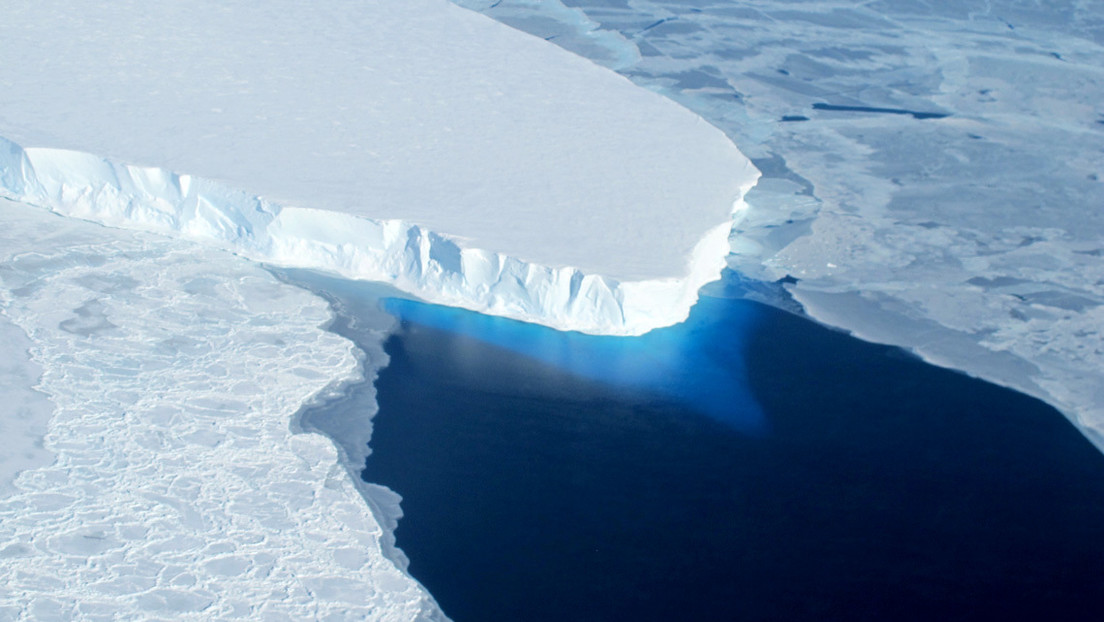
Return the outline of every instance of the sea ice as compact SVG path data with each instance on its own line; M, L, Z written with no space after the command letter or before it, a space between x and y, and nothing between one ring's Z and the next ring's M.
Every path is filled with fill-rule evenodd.
M714 0L569 0L565 3L620 38L590 36L589 40L610 42L611 50L594 56L602 62L627 42L639 48L638 62L615 67L638 83L665 93L723 129L763 172L763 180L748 196L747 216L734 230L732 266L749 276L768 281L782 280L810 315L867 339L903 346L938 364L956 368L1044 399L1063 412L1104 449L1104 133L1104 2L1001 0L962 3L895 0L848 4L810 0L750 0L739 4ZM535 10L527 0L503 0L487 12L528 28L518 14ZM539 7L545 21L565 13L548 2ZM580 18L563 19L561 32L577 33Z
M423 620L445 619L430 595L403 571L404 562L368 505L374 496L394 504L393 493L353 480L332 443L321 435L293 432L293 420L303 403L338 382L355 380L384 362L377 354L359 363L352 343L320 328L331 318L327 303L301 289L283 284L259 266L231 254L149 234L110 229L0 199L0 322L0 335L18 330L23 339L3 343L10 360L2 373L36 385L55 407L43 441L52 463L27 464L0 499L0 619L336 619ZM27 342L35 368L19 365Z

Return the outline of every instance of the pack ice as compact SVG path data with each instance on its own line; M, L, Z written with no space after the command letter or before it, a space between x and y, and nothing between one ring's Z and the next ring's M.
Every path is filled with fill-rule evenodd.
M60 0L9 3L0 30L0 188L5 196L98 222L203 240L253 259L388 282L430 301L587 332L634 334L684 319L700 285L720 275L733 218L759 174L722 133L687 110L608 71L545 42L440 0L392 2L267 3L167 2L98 5Z
M0 461L0 619L445 619L431 596L405 572L405 558L392 546L398 500L392 492L350 476L350 456L324 438L299 431L295 413L316 396L370 376L387 361L381 350L363 352L321 327L330 317L325 301L279 281L246 258L389 282L424 299L571 329L631 335L684 318L701 284L716 277L728 252L727 236L758 173L721 132L674 104L557 47L441 1L292 3L87 3L14 1L5 5L0 38L0 198L0 230L0 386L9 398L0 407L5 456ZM111 230L79 219L140 231Z

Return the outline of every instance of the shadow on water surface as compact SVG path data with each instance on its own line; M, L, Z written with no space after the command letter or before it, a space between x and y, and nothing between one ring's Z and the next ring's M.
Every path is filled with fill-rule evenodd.
M1099 620L1104 614L1104 458L1054 410L1031 398L923 363L892 348L867 344L792 315L724 295L703 299L678 339L661 336L615 340L535 330L504 321L395 301L387 305L403 322L385 346L392 359L376 383L380 408L364 477L404 495L397 543L411 559L410 569L457 622L508 620ZM700 382L728 385L714 394L679 387ZM734 413L721 412L727 398Z

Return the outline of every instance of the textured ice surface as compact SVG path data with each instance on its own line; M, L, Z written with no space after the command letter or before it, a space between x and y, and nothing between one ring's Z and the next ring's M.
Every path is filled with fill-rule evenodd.
M3 441L0 451L0 498L13 492L13 480L18 472L47 464L53 459L52 455L42 447L42 441L53 407L45 395L33 388L42 370L31 361L29 351L32 344L23 331L7 319L0 306L0 397L0 437ZM0 290L0 305L4 304L4 290ZM0 249L0 261L3 260L4 249ZM4 275L0 272L0 284L4 281Z
M727 249L724 235L758 173L722 133L689 111L585 59L442 0L391 2L329 2L321 7L299 3L150 2L97 5L67 0L6 3L0 30L0 136L11 141L0 169L0 190L9 197L113 224L169 232L210 240L254 258L390 282L429 300L573 329L631 334L684 319L700 285L718 278Z
M1104 2L995 0L961 2L786 0L567 0L566 4L582 10L589 25L614 31L620 38L590 36L591 41L609 41L609 51L594 56L638 82L671 96L727 132L765 175L748 197L749 211L732 236L733 266L750 276L770 280L793 277L792 292L812 316L870 339L909 347L930 360L1039 396L1062 410L1104 448L1104 98ZM531 8L529 2L502 0L488 15L513 14ZM604 60L629 58L625 42L636 45L640 60L630 65ZM562 20L561 33L578 33L581 17ZM546 21L563 12L541 2Z
M303 403L336 381L357 379L361 372L352 343L319 328L331 317L325 301L278 281L256 265L226 253L147 234L114 231L0 199L0 317L28 336L35 369L23 371L56 406L43 443L56 461L23 471L0 501L0 619L358 619L403 620L443 618L432 599L386 555L390 543L329 440L315 434L293 434L293 418ZM384 361L365 360L369 373Z

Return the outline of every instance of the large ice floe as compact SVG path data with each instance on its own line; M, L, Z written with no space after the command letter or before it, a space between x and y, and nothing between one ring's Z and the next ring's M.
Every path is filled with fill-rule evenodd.
M529 0L455 0L612 67L640 84L668 95L723 129L763 172L763 180L748 196L748 217L733 231L731 264L750 278L783 282L809 315L863 338L907 347L930 361L1018 389L1055 405L1104 450L1104 106L1104 2L1005 0L946 2L895 0L853 3L824 0L575 0L536 2Z
M294 433L293 418L304 402L341 382L355 381L386 362L378 355L359 362L354 344L322 328L331 316L327 303L303 290L281 283L258 265L224 252L150 234L113 230L0 199L0 335L15 329L31 338L0 341L0 350L8 366L32 358L35 395L0 404L6 433L12 420L28 420L27 429L45 428L41 405L48 397L52 414L43 441L5 433L4 454L47 458L20 462L20 474L0 473L0 619L58 620L177 619L444 619L432 598L404 571L404 563L369 504L387 494L351 477L330 440L317 434Z
M701 285L720 276L732 221L759 174L724 134L684 108L574 54L441 0L392 2L272 3L177 2L95 5L67 0L9 3L0 26L0 168L0 193L74 217L206 241L257 260L388 282L427 300L587 332L635 334L684 319Z

